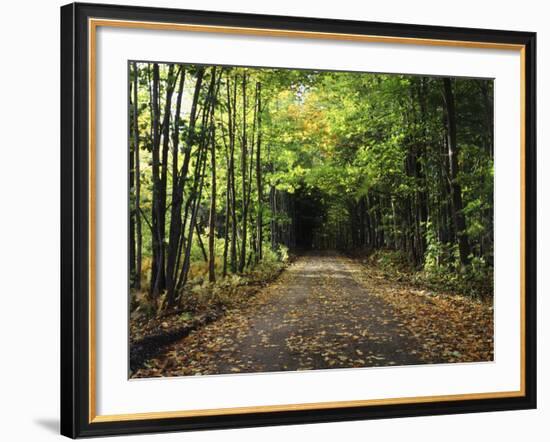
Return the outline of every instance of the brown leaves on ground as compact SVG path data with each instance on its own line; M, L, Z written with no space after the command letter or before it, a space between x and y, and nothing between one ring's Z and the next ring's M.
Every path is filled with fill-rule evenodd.
M374 269L364 267L353 260L337 255L307 255L301 257L274 282L244 304L230 308L222 318L193 332L185 338L167 347L161 354L147 362L145 367L137 371L133 377L171 376L363 367L451 362L491 361L493 357L493 327L491 306L461 297L424 292L386 279Z
M144 307L150 307L148 297L143 293L132 293L133 304L138 305L133 310L130 316L130 342L136 342L151 336L173 331L180 328L186 328L198 323L207 323L211 319L219 316L227 309L241 309L247 307L256 293L278 277L285 267L286 263L273 263L241 275L231 275L211 284L202 277L198 277L191 281L187 291L183 293L177 305L172 310L161 310L154 315L148 314ZM164 303L164 294L159 301L160 306Z
M383 273L375 268L365 266L361 272L354 275L372 294L391 304L397 317L422 345L419 354L424 362L467 362L492 361L494 349L493 336L494 336L493 307L491 302L475 300L464 296L439 293L409 287L407 284L389 281Z

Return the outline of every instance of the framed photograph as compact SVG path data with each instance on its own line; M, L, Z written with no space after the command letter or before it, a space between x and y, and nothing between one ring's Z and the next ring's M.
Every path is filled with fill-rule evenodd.
M89 4L72 4L61 7L61 434L72 437L255 426L536 408L536 252L535 33Z

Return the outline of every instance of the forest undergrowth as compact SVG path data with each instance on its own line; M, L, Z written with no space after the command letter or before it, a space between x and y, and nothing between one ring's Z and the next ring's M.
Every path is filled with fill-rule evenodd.
M295 257L284 247L280 247L277 253L268 251L262 262L240 274L232 274L215 282L208 281L208 268L206 263L198 263L190 270L190 282L177 303L169 308L166 304L166 293L162 294L158 303L153 303L146 292L131 291L130 338L130 349L131 371L137 369L146 359L160 350L162 346L186 335L190 332L220 318L228 310L245 308L257 292L274 281ZM146 262L143 268L145 277L150 269Z
M481 260L472 259L468 266L463 266L457 261L440 262L437 266L431 265L428 258L423 266L418 267L411 263L402 251L389 249L382 249L368 252L363 250L353 251L347 255L359 260L367 267L390 281L399 282L413 286L417 288L461 296L474 300L492 304L493 298L493 268L487 265Z

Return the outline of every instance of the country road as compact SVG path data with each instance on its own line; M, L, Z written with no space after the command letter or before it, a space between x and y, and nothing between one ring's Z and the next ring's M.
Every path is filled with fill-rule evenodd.
M366 287L357 280L356 275L362 272L362 266L350 259L337 254L308 254L300 257L273 283L260 292L246 309L230 311L221 319L204 327L166 348L155 361L164 376L194 375L315 369L404 365L423 363L419 356L423 351L422 345L395 313L393 307L378 296L373 296Z

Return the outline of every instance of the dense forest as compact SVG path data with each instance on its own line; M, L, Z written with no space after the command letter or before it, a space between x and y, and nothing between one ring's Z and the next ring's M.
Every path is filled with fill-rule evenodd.
M130 285L133 296L140 294L159 312L179 305L195 279L214 284L232 275L241 275L287 259L289 254L309 250L338 250L354 256L376 256L379 263L399 263L411 272L441 278L476 282L480 291L492 290L493 234L493 81L489 80L399 75L129 62L129 91Z

